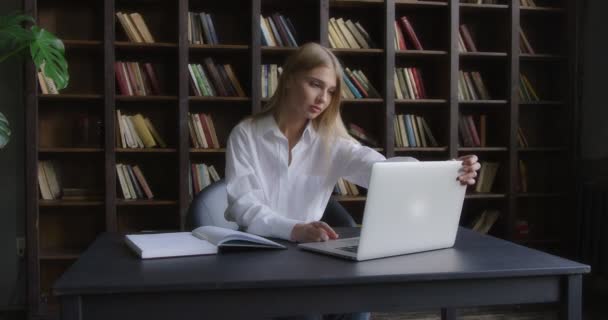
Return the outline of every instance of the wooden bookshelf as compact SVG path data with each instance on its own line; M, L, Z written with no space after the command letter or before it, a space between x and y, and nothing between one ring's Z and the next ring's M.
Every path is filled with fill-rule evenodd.
M242 119L260 110L269 99L262 98L260 73L263 64L281 64L296 48L263 46L259 19L279 12L293 22L298 44L314 41L329 47L328 22L334 16L361 22L377 46L369 49L331 49L346 68L361 70L380 94L379 98L343 99L343 120L357 124L380 143L374 148L386 156L412 156L422 160L445 160L474 152L482 161L499 163L498 173L489 192L475 192L475 187L468 188L461 223L466 226L486 209L500 210L500 217L490 231L492 235L542 249L567 253L572 233L568 226L574 220L572 183L575 172L576 89L575 0L542 1L537 8L521 8L518 1L502 1L497 5L463 4L457 0L435 1L391 0L314 0L305 2L269 0L229 0L218 2L199 0L164 1L97 0L86 2L74 0L25 1L25 12L35 16L39 24L64 40L70 71L70 86L58 94L40 94L33 65L26 65L26 197L28 256L28 301L30 318L57 316L57 302L51 295L51 285L100 233L184 229L184 217L190 203L189 178L192 163L212 164L223 178L227 137L233 127ZM231 64L246 96L196 96L191 88L188 64L201 64L208 56L218 64ZM123 148L117 142L116 110L129 115L140 113L150 119L168 145L163 148ZM150 62L155 66L161 89L157 95L129 96L118 90L114 67L116 61ZM396 147L393 118L404 113L425 117L438 143L436 147ZM49 161L58 165L64 187L87 189L95 196L76 199L41 200L38 182L38 161ZM124 200L115 168L118 163L140 166L154 194L154 199ZM220 148L196 148L190 141L188 113L212 114ZM419 68L426 92L425 99L402 99L395 96L394 68ZM219 44L193 44L188 41L188 12L211 13ZM131 43L114 16L117 11L141 13L154 37L155 43ZM464 147L460 140L459 115L487 116L486 146ZM479 71L489 93L489 99L463 100L458 98L460 71ZM397 50L394 45L394 22L404 15L409 19L425 50ZM360 223L367 192L360 188L361 196L335 196ZM470 24L478 52L458 52L459 25ZM519 94L520 73L524 73L538 92L539 101L521 100ZM520 54L519 26L525 31L536 53ZM520 159L528 166L528 192L521 192ZM530 237L522 239L516 232L516 224L523 219L530 223ZM528 137L528 147L519 146L517 134L520 125Z

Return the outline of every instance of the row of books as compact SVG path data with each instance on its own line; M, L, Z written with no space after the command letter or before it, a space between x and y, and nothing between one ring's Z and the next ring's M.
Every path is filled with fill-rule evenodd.
M493 209L486 209L474 220L471 226L471 229L478 232L483 234L487 234L498 219L500 215L500 211Z
M500 163L496 162L488 161L481 161L481 168L478 175L477 182L475 186L475 192L482 193L487 193L491 192L497 173Z
M155 41L146 24L144 18L140 14L136 12L132 13L128 13L116 12L115 14L119 23L128 39L132 42L141 43L154 43Z
M517 137L519 147L525 148L529 146L528 141L524 132L522 128L518 126Z
M463 3L478 4L500 4L500 1L498 0L462 0L459 2Z
M371 83L364 73L360 70L352 70L352 71L348 68L344 68L344 72L343 79L345 84L342 88L342 93L341 91L342 98L354 99L367 98L380 98L380 95L377 90L373 87Z
M41 70L37 72L37 76L40 89L42 94L59 94L59 92L55 83L54 80L49 77L46 76L43 71L43 67L41 67Z
M213 165L209 165L202 163L191 163L191 169L189 173L189 192L191 197L201 191L206 187L212 183L220 180L221 178L216 170Z
M367 49L377 47L371 38L369 34L358 21L353 23L350 19L345 20L340 17L333 17L329 19L328 30L328 38L331 48L356 49Z
M62 196L61 183L59 177L58 171L56 165L51 161L38 161L38 170L37 177L40 193L43 200L53 200L60 199Z
M535 51L530 42L524 31L523 31L520 26L519 32L520 40L520 53L525 54L535 54Z
M143 116L139 113L132 115L125 115L121 113L121 110L116 110L118 129L117 141L119 146L123 148L152 148L157 147L166 148L167 144L162 138L152 123L149 118Z
M409 114L399 114L394 117L395 147L436 147L439 145L431 131L430 127L424 118L425 117Z
M118 89L121 95L133 96L137 96L160 95L161 92L160 85L154 66L150 63L130 62L116 61L114 65L115 76Z
M261 66L261 88L262 98L267 98L271 97L274 93L277 87L279 78L282 73L282 67L276 64L265 64Z
M415 67L409 68L395 68L394 78L395 94L397 99L409 99L413 100L422 99L426 99L427 97L426 91L423 83L420 69Z
M334 189L334 194L337 194L343 196L358 196L360 193L357 186L354 184L343 178L339 178L337 183Z
M363 144L372 147L377 147L379 144L377 140L372 137L361 127L353 123L349 123L347 126L348 133L354 138Z
M458 39L458 44L459 52L476 52L478 51L476 47L474 40L473 42L473 37L471 33L470 29L466 24L462 24L459 28Z
M290 19L287 17L279 13L274 13L267 17L260 16L260 22L262 38L262 46L281 47L298 47L295 29Z
M424 50L422 45L414 29L407 16L402 16L394 22L395 35L394 40L394 45L396 50Z
M140 168L136 165L132 165L117 163L116 166L116 170L120 188L124 199L153 199L154 195L151 190Z
M209 13L201 12L188 12L188 42L191 44L199 44L218 45L219 43L218 37L216 31L211 15Z
M189 134L193 148L212 149L220 148L220 146L213 121L210 114L198 113L200 114L192 113L188 113L188 120Z
M195 96L232 96L245 97L246 95L231 65L229 64L215 64L212 58L208 57L203 59L204 65L198 64L188 64L191 88Z
M479 125L477 125L473 115L460 115L459 121L460 145L466 147L486 147L486 132L487 128L486 119L486 115L482 114L483 115L479 115Z
M479 72L474 71L470 72L463 71L461 70L459 74L458 89L458 96L459 100L463 101L480 100L487 100L491 99L490 95Z
M525 102L540 101L540 99L532 85L528 79L527 76L522 73L520 73L519 97L521 101Z

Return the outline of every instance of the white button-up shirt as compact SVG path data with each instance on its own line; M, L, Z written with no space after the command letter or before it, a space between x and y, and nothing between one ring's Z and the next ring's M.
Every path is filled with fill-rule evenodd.
M327 148L310 121L299 140L292 150L292 161L289 165L289 147L288 140L280 130L273 116L269 115L257 120L250 119L243 121L232 130L227 143L226 164L225 172L229 205L226 214L227 220L235 221L248 232L264 236L289 239L294 225L298 223L306 223L320 220L336 183L338 178L342 177L360 186L367 188L373 163L385 160L384 156L372 149L345 138L338 138Z

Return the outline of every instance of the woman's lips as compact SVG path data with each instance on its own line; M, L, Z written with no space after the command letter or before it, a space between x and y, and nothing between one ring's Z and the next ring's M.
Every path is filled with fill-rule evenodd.
M313 112L317 113L321 111L321 107L312 105L308 107L310 108L309 109Z

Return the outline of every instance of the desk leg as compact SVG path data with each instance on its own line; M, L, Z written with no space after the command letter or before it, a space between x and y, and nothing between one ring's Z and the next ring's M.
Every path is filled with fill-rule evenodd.
M80 296L61 296L61 301L60 320L82 320L82 301Z
M571 275L563 278L562 283L561 310L561 314L560 319L567 320L582 320L582 275Z
M441 319L444 320L456 320L456 309L454 308L442 308L441 311Z

